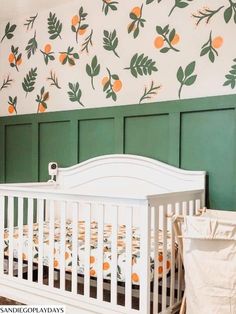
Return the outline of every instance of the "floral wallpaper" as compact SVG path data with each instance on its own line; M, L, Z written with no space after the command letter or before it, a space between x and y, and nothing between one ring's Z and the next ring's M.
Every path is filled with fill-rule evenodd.
M204 1L184 0L132 0L128 1L114 0L77 0L45 10L41 10L28 16L19 16L17 20L1 21L0 26L0 116L54 111L133 104L234 93L236 82L236 46L233 40L236 28L236 2L229 0Z

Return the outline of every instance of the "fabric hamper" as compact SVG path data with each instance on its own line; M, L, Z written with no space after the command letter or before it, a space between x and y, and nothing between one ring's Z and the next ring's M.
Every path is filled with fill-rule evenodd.
M223 211L211 210L207 210L202 216L189 216L185 217L183 229L184 251L184 259L186 292L186 300L187 314L236 314L236 213Z

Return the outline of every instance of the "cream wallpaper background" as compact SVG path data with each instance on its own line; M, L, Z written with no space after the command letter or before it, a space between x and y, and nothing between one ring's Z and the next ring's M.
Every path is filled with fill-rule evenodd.
M0 116L99 107L104 107L198 97L235 93L236 69L236 47L235 43L236 17L236 3L230 0L205 1L181 0L91 0L93 1L77 0L45 10L39 10L26 15L4 21L0 25Z

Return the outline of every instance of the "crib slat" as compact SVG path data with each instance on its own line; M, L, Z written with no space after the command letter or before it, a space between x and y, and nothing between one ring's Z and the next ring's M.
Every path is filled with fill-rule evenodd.
M189 203L189 215L192 216L195 214L194 209L194 204L193 200L190 200Z
M33 272L33 267L32 269L33 263L33 225L33 200L34 199L30 198L28 200L28 281L32 282L33 276L32 278Z
M49 259L49 286L52 287L54 286L54 243L55 239L54 235L55 231L54 232L55 226L55 204L53 200L51 200L49 204L49 213L50 211L49 218Z
M141 260L140 261L143 266L140 273L140 313L147 314L151 313L150 312L150 240L151 214L151 210L150 206L143 206L145 207L141 207L140 216L140 220L141 224L140 229L140 249L141 257L140 255Z
M167 275L166 277L167 269L166 265L167 263L167 210L166 206L160 206L159 209L163 211L163 267L162 287L162 311L165 312L167 303L167 280Z
M112 230L111 249L111 258L112 256L111 263L111 303L113 304L117 304L117 241L118 221L118 210L117 206L114 206L113 210L112 208L113 213L112 218L113 219L112 224Z
M171 224L171 279L170 286L171 284L170 293L170 306L173 306L175 302L174 294L175 288L175 250L175 235L174 231L173 224ZM171 207L173 207L172 205L171 203Z
M182 297L181 294L182 290L181 292L181 282L182 266L180 253L178 253L177 260L177 265L178 273L177 277L178 279L177 284L178 282L177 287L177 300L180 301ZM178 203L176 203L176 207L178 211L178 214L181 215L182 215L182 210L181 212L180 204Z
M13 224L14 218L14 198L9 196L8 199L8 219L9 237L9 272L9 276L13 276L13 236L14 232L13 228L14 228Z
M4 272L4 231L5 213L5 200L4 196L0 196L0 274L1 276Z
M103 265L104 251L103 253L104 245L104 205L101 205L99 209L98 222L98 259L97 264L98 264L97 283L97 299L100 301L104 300L103 299Z
M158 207L154 207L154 225L153 229L154 235L154 277L154 282L153 301L153 313L156 314L158 313L158 300L159 296L158 291L158 286L159 280L158 276L159 260L159 216L159 209Z
M77 294L77 261L78 253L77 249L78 245L78 212L79 208L78 203L74 203L72 206L72 212L73 210L72 218L73 216L72 229L72 293Z
M18 241L19 241L18 252L18 278L21 279L22 279L23 263L22 255L23 239L23 209L24 199L19 197L18 200L18 232L19 236Z
M85 258L84 263L85 261L84 270L84 293L85 297L89 298L90 294L90 251L91 235L90 231L91 225L91 204L88 204L88 207L86 211L85 224Z
M43 239L43 235L44 229L43 231L44 225L44 220L43 222L44 216L44 200L38 198L37 203L38 229L38 282L39 284L43 284L43 250L44 246Z
M195 214L197 214L197 213L201 207L201 200L200 199L196 199L195 202Z
M60 219L61 217L60 226L60 289L64 291L65 289L65 251L66 233L66 202L62 201L64 202L61 202L61 212Z
M128 207L126 213L126 255L125 276L125 305L127 309L131 309L132 305L132 227L133 213L133 209L132 207Z

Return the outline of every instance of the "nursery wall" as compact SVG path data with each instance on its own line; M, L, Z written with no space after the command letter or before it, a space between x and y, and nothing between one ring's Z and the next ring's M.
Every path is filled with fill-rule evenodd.
M185 169L206 170L208 174L208 206L225 209L236 209L236 173L235 169L236 157L236 110L236 97L233 95L204 98L182 100L139 105L69 111L36 115L24 115L7 118L0 118L0 143L1 151L0 168L1 182L23 182L48 180L47 169L48 162L57 161L60 166L68 166L95 156L112 153L131 153L151 157Z
M231 2L227 0L215 2L182 0L174 1L155 0L137 1L71 1L66 4L0 23L1 42L0 47L0 116L0 178L1 182L21 182L47 180L47 164L54 159L61 166L68 166L94 156L110 153L132 153L151 157L187 169L206 170L208 174L208 206L225 209L236 209L236 171L235 167L236 153L235 114L236 98L234 92L236 73L235 65L236 49L232 44L233 32L236 26ZM206 97L213 95L226 95L222 96Z
M126 1L108 0L88 1L68 0L63 4L47 9L39 9L27 15L1 21L0 26L0 116L19 114L34 113L41 111L53 111L79 109L94 107L133 104L182 98L191 98L234 93L236 74L236 49L233 44L235 29L235 6L230 0L218 0L213 2L208 0L144 0Z

